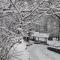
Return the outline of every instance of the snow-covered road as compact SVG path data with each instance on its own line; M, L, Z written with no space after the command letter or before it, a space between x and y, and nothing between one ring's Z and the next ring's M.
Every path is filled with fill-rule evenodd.
M50 51L48 50L46 45L40 45L42 44L36 45L35 44L33 45L28 48L30 55L30 60L60 60L60 54L56 53L52 51Z
M13 46L15 47L11 49L9 55L9 60L60 60L60 54L54 52L47 49L47 45L38 44L34 44L29 46L26 46L26 43L24 42L20 44L18 44L18 43ZM27 49L25 48L27 47Z

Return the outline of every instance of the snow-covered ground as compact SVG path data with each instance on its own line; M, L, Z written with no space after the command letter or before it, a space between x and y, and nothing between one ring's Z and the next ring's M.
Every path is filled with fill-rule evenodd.
M26 44L27 43L23 41L25 40L20 40L23 42L19 44L20 43L17 43L13 46L9 52L9 56L8 60L29 60L29 53L27 49L25 48L27 48Z
M26 50L26 46L26 41L25 43L22 39L22 43L20 45L19 43L15 44L11 50L10 49L9 56L9 60L60 60L60 54L54 52L47 49L47 45L38 44L34 44L30 46L29 45Z
M50 51L46 48L48 47L44 45L39 44L41 45L34 45L29 47L30 59L31 60L60 60L60 54L56 53L52 51Z

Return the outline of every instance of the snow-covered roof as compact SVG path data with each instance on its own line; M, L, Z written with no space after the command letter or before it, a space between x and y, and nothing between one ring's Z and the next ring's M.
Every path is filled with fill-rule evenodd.
M45 33L33 32L34 34L32 36L40 37L44 38L48 38L49 37L49 33Z

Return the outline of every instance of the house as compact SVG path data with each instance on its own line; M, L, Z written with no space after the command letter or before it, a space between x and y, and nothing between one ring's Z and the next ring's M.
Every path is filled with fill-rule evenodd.
M46 41L46 43L49 36L49 33L45 33L33 32L33 34L31 36L35 38L37 42L38 41Z

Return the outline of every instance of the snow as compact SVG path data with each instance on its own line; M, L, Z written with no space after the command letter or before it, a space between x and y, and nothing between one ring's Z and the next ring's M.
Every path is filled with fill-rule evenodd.
M9 60L29 60L29 53L27 49L26 51L26 44L23 39L22 41L21 39L22 43L18 44L20 43L16 43L11 49L9 53Z
M38 44L34 44L30 46L28 46L27 50L26 47L26 42L23 41L25 40L20 40L23 42L20 44L18 43L14 45L12 49L10 50L9 55L9 59L7 60L60 60L60 54L54 52L47 49L47 45Z
M30 59L31 60L60 60L60 54L56 53L52 51L50 51L46 48L48 47L44 45L39 44L41 45L34 45L30 47L29 47Z
M49 37L49 33L45 33L33 32L35 33L31 36L41 37L44 38L48 38Z
M48 41L47 39L47 44L51 46L55 46L59 47L60 45L60 41L55 40L51 41Z

